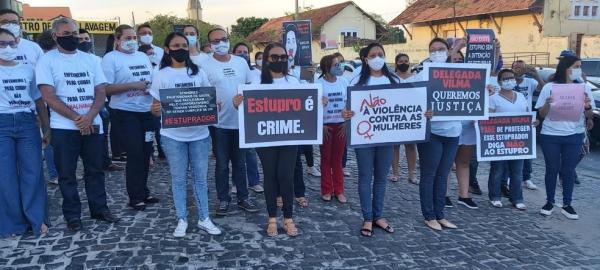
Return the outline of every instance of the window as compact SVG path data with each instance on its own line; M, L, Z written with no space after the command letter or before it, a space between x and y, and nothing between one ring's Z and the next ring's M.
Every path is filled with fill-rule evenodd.
M593 17L597 17L598 15L597 10L598 12L598 6L592 6L592 10L591 15Z
M571 0L572 14L570 19L591 20L596 20L600 19L598 12L598 8L600 7L600 0Z
M573 16L575 17L579 17L580 16L580 12L581 8L580 6L575 6L574 8L574 12Z
M587 6L584 6L583 8L583 12L582 16L586 17L589 16L589 8L591 7Z

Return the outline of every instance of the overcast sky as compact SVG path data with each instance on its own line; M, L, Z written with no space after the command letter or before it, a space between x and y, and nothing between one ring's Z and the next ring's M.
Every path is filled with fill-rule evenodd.
M20 0L24 3L28 3L32 6L69 6L74 19L85 20L112 20L119 16L122 23L131 24L132 20L131 12L134 11L135 19L138 24L158 14L169 14L186 18L187 0L81 0ZM226 27L230 27L240 17L265 17L269 18L283 16L285 12L294 10L294 0L201 0L203 7L203 17L204 21ZM379 14L389 21L398 15L405 7L405 0L355 0L354 2L367 12L373 12ZM346 0L299 0L299 6L312 6L316 8L343 2Z

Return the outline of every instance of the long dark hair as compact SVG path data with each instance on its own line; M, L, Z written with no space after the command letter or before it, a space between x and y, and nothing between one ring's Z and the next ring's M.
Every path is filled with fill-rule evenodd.
M189 75L194 75L198 74L199 70L199 67L195 64L192 61L188 52L188 54L185 60L185 64ZM180 37L186 40L186 42L189 47L189 42L185 36L183 34L175 32L171 32L166 38L164 44L164 48L169 48L169 45L173 38L178 37ZM164 69L162 68L168 67L172 65L172 60L169 54L165 52L161 60L160 64L159 69ZM191 69L191 74L190 72Z
M234 54L238 47L244 46L245 47L249 49L247 50L250 51L250 48L246 43L242 42L237 42L239 43L235 44L232 50L233 55ZM249 58L244 60L246 60L248 65L251 70L253 69L252 64L251 66L250 55L248 51L248 57Z
M552 81L556 83L564 84L566 83L570 83L567 72L567 69L571 67L575 62L580 61L579 57L573 56L565 56L560 59L558 64L556 68L556 72L553 77Z
M338 57L334 56L336 55L327 55L323 57L320 62L320 66L322 73L319 77L319 78L323 78L325 75L330 73L331 68L333 64L333 60Z
M282 48L287 56L287 53L284 46L280 43L274 42L275 43L271 43L265 48L263 56L263 60L261 72L261 84L272 84L273 82L273 78L269 68L268 69L269 63L270 62L266 59L270 58L271 50L277 47ZM282 73L286 76L288 75L288 67L287 62Z
M372 69L368 65L367 56L371 49L378 47L383 51L385 56L385 51L382 45L378 43L370 43L365 49L365 56L363 62L363 67L361 70L360 77L357 85L366 85L371 77L370 73ZM381 71L384 76L388 78L391 84L398 84L397 76L390 72L386 64L385 63Z

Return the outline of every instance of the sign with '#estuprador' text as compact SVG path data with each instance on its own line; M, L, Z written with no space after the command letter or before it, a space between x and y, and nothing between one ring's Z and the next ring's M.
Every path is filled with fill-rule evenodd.
M216 91L215 87L193 87L189 88L181 88L159 89L162 110L161 114L162 124L162 129L197 126L210 125L218 123L218 114L216 100Z

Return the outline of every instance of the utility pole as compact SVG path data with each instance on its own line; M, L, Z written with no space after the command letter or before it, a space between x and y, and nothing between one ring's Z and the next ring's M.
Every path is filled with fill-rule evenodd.
M134 12L133 11L131 12L132 16L132 24L135 28L136 23L135 25L135 21Z
M195 1L196 7L196 27L199 29L200 28L200 24L199 9L200 4L199 0L192 0Z
M298 20L299 8L299 1L297 0L295 0L295 9L294 20Z

